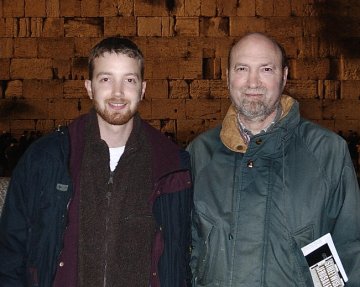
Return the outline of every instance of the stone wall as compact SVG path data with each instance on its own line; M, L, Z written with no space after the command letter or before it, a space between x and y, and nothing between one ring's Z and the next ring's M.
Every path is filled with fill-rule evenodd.
M341 130L346 134L350 129L360 133L360 1L355 0L125 0L0 0L0 130L6 130L19 135L25 130L34 130L46 133L60 124L66 124L79 115L87 111L91 105L84 88L84 80L87 76L87 55L90 48L103 37L117 35L130 37L140 46L146 58L145 75L148 85L145 99L140 108L142 116L157 128L175 135L181 144L185 144L199 133L219 123L223 117L229 104L226 82L227 53L231 43L247 32L259 31L267 33L279 41L286 48L291 66L286 91L300 101L303 116L335 131Z

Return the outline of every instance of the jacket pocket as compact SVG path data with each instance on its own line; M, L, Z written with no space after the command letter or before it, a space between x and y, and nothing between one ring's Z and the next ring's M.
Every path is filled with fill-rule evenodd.
M291 254L292 254L296 270L297 280L298 286L304 287L308 287L313 286L313 283L309 269L306 259L301 250L302 247L310 243L314 240L314 233L313 226L312 224L305 227L299 229L294 232L290 235L290 240Z
M208 284L211 280L210 276L209 276L212 264L212 259L210 255L211 246L212 242L212 236L215 231L215 222L211 219L205 215L197 212L195 213L193 218L194 222L193 223L197 231L198 236L195 248L197 249L198 259L197 257L196 264L194 274L194 281L202 286Z

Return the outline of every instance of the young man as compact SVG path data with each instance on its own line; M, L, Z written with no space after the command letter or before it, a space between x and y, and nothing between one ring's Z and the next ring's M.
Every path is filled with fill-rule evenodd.
M188 276L188 264L190 240L190 215L192 203L191 183L188 154L142 120L137 113L139 102L143 99L146 86L144 79L144 61L142 53L134 43L125 38L108 38L103 40L92 49L89 59L89 80L85 81L86 90L95 107L87 114L73 121L70 126L43 137L28 149L13 172L0 224L0 287L27 286L53 287L89 286L169 286L185 286Z
M326 234L330 233L349 279L346 286L360 286L360 193L354 170L345 141L334 133L301 118L297 100L283 94L288 72L285 53L279 44L263 34L253 33L245 36L234 45L229 53L228 84L232 104L221 126L202 134L189 145L194 181L193 253L191 264L194 278L194 286L250 287L299 286L305 287L314 286L307 261L301 248Z

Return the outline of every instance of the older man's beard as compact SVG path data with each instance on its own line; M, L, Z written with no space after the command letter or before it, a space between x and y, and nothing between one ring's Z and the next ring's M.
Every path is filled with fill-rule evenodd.
M258 100L254 100L242 99L240 105L236 107L238 113L244 117L249 120L258 120L262 121L266 119L267 117L273 113L276 108L276 106L274 105L269 107L262 101Z
M133 112L130 108L125 110L127 111L115 112L110 113L108 109L101 109L101 108L97 102L95 100L94 105L94 107L97 113L103 120L112 125L122 125L127 123L135 114L137 109L137 105L134 110ZM129 101L127 105L130 105Z
M261 99L256 98L242 97L240 101L236 107L237 112L243 117L250 121L258 120L261 121L265 120L266 118L274 112L279 104L280 99L273 105L269 105ZM265 88L253 90L248 89L244 89L240 92L243 94L259 94L263 95L267 92Z

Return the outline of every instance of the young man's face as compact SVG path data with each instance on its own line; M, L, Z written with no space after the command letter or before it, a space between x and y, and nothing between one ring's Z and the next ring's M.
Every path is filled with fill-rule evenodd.
M124 54L106 53L94 60L93 78L84 82L90 99L93 99L94 107L98 114L98 118L106 123L113 125L123 125L131 121L145 92L146 84L141 77L141 66L139 60L131 58Z
M230 66L228 72L228 84L231 98L238 111L240 116L247 120L254 121L262 121L274 114L286 82L287 72L287 68L282 69L281 51L268 39L263 36L257 35L251 35L239 41L235 46L231 52Z

